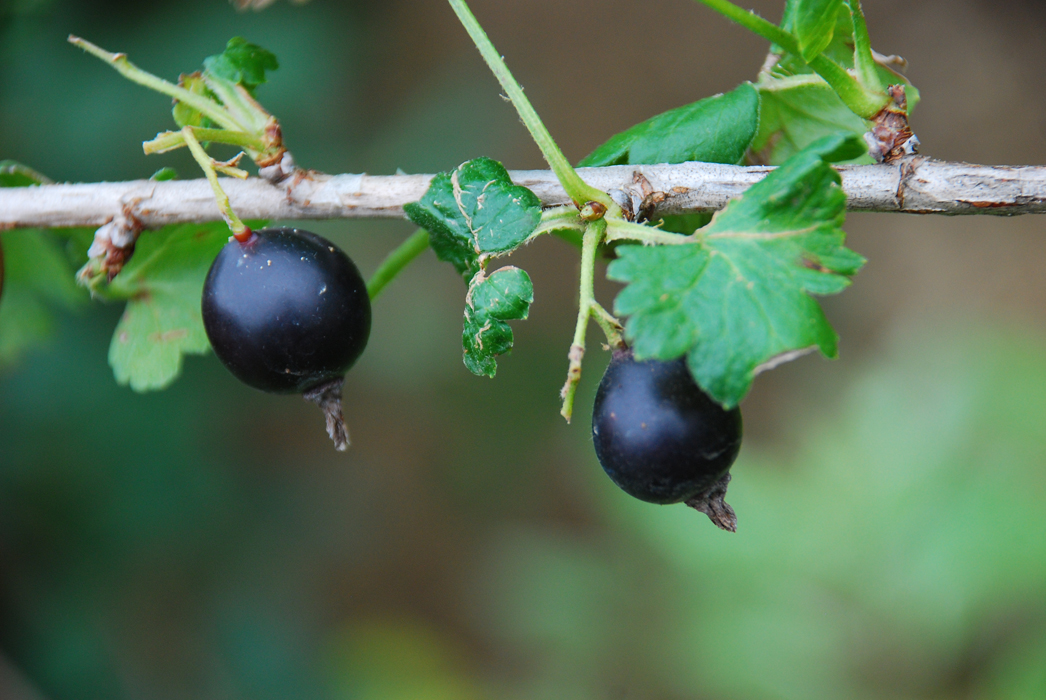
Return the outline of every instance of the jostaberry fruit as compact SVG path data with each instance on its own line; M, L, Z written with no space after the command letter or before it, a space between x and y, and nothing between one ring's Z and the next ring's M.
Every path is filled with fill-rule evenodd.
M217 358L239 379L254 388L273 393L298 393L321 406L327 416L327 429L338 450L347 448L348 436L341 414L341 390L344 376L366 347L371 323L371 308L365 282L351 259L333 243L311 232L289 227L256 230L244 243L232 239L217 256L204 283L202 310L204 326Z
M729 470L739 452L742 436L742 418L739 408L726 410L701 390L694 381L683 358L668 362L654 360L636 361L630 350L616 350L598 388L594 405L592 429L596 454L604 470L619 487L636 498L653 503L664 504L683 502L707 514L718 527L731 531L736 531L736 518L732 509L723 501L730 478Z

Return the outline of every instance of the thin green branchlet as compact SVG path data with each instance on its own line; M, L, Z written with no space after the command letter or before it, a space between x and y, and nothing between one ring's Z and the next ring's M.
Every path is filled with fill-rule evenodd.
M567 379L561 391L562 404L561 415L569 422L572 417L574 401L577 387L580 381L582 364L586 344L585 337L590 318L594 317L607 338L608 344L612 347L623 347L622 333L623 329L619 321L603 308L596 300L594 294L594 276L596 257L599 246L605 239L609 219L603 218L587 223L583 239L580 276L579 307L574 336L569 355L569 363Z
M378 295L396 276L429 247L429 232L424 229L419 229L388 254L367 282L367 289L369 297L373 301Z
M240 126L218 103L204 96L199 95L144 71L129 61L125 54L109 52L82 38L70 34L68 41L94 56L108 63L124 77L147 88L169 96L191 107L221 126L231 130L239 130Z
M696 237L663 231L656 227L631 222L621 219L608 219L605 241L631 240L650 245L675 245L695 242Z
M264 145L260 140L250 134L226 129L218 129L202 127L192 127L195 137L202 143L218 143L262 151ZM161 132L151 140L143 143L143 149L146 155L169 152L187 146L182 130Z
M604 205L608 212L621 212L619 208L607 194L587 184L578 174L557 145L512 74L464 0L449 0L450 5L467 31L486 62L503 88L549 165L572 200L579 208L590 201L597 201Z

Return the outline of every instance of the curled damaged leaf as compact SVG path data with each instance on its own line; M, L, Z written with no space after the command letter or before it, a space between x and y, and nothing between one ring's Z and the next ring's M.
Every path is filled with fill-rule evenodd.
M837 354L837 337L812 295L829 295L844 290L865 260L843 246L842 224L846 200L838 174L825 161L848 159L865 149L858 137L838 135L822 139L806 148L730 204L686 244L658 246L619 246L619 258L608 267L609 278L628 283L614 302L617 313L628 316L626 334L638 359L653 358L668 361L684 355L695 380L709 395L728 408L736 406L749 390L755 374L817 349L830 358Z
M527 188L513 184L507 170L498 162L487 157L465 162L452 172L436 175L420 201L405 205L407 216L417 225L429 231L431 245L439 260L452 263L465 280L471 280L481 267L481 257L507 253L525 242L538 226L541 218L541 200Z
M482 272L477 273L470 282L464 314L464 326L462 338L464 363L470 371L479 376L493 377L496 372L496 356L509 352L513 345L513 332L506 320L524 320L528 317L530 305L533 301L533 286L528 274L524 270L511 266L497 270L489 276Z

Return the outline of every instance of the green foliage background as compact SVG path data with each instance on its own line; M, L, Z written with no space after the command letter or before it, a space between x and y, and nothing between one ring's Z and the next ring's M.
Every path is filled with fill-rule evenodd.
M557 402L574 315L576 251L558 241L542 240L510 259L533 277L535 300L493 382L474 377L460 363L462 282L428 252L377 301L370 349L348 378L346 414L355 443L345 456L331 450L315 407L243 388L211 357L187 357L183 377L164 393L138 394L117 384L105 359L121 305L89 304L72 287L47 290L53 316L4 294L0 313L38 313L43 344L18 357L0 352L0 697L82 699L341 698L1042 698L1046 693L1046 246L1041 219L965 220L851 216L848 245L871 260L850 291L824 304L842 339L837 363L807 358L760 377L744 405L747 437L730 491L741 531L727 536L687 509L634 503L605 479L591 451L586 410L606 356L589 352L574 426L562 424ZM277 3L263 13L236 14L224 0L143 3L59 0L8 0L0 5L0 156L28 163L56 180L87 181L146 177L164 164L196 177L186 154L144 157L139 144L170 125L169 101L130 84L64 42L72 31L171 79L240 34L276 53L282 65L258 95L283 123L285 136L299 163L331 172L435 172L484 154L518 168L541 167L540 157L445 5L419 1ZM693 3L676 0L476 2L472 5L569 156L577 160L618 130L753 78L765 46ZM1035 87L1046 63L1039 42L1046 20L1034 2L866 0L871 30L881 51L905 53L924 97L914 124L929 153L941 158L1017 163L1046 161L1045 95ZM403 222L340 222L314 226L346 248L366 273L413 227ZM593 34L564 39L538 19L552 14L566 27L597 24ZM69 250L50 245L39 259L56 265ZM577 91L595 76L611 76L600 90ZM776 19L779 2L750 3ZM608 303L618 288L606 283L596 291ZM27 243L6 232L5 251Z

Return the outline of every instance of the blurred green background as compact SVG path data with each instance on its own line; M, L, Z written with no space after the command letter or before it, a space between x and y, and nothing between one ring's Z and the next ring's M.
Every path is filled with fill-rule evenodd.
M84 303L38 332L50 340L0 367L0 698L7 700L261 700L626 699L985 698L1046 698L1046 229L1040 217L947 219L857 214L848 220L850 246L871 260L850 291L825 303L843 339L837 363L808 357L762 376L744 405L747 437L729 494L741 520L738 535L723 534L692 510L633 502L605 479L591 450L587 413L606 355L590 352L574 425L561 421L557 402L575 311L577 252L556 240L541 241L512 258L535 279L536 302L493 382L471 376L460 363L461 281L428 253L377 301L370 348L348 379L346 413L355 444L344 456L332 451L315 408L297 399L260 394L237 383L212 357L188 358L182 378L164 393L139 395L116 385L105 359L119 307ZM226 1L0 0L0 156L29 164L59 181L144 178L165 164L197 176L185 153L144 157L139 144L170 125L169 100L136 87L64 42L75 32L171 80L239 34L277 53L282 67L260 91L300 165L330 172L433 172L485 154L516 168L542 167L540 156L444 2L419 0L278 2L263 12L237 12ZM766 45L690 0L473 0L475 10L569 157L578 160L613 133L665 109L726 90L757 73ZM1013 164L1046 162L1046 13L1036 0L866 0L876 48L905 56L924 99L913 121L926 153L938 158ZM343 245L367 274L412 227L403 222L333 222L313 227ZM776 20L782 3L747 2Z

